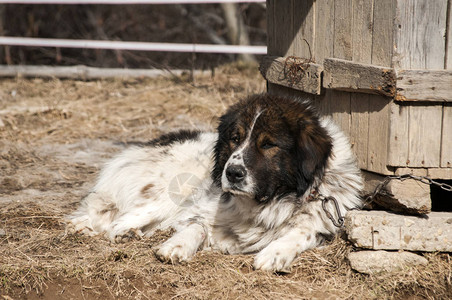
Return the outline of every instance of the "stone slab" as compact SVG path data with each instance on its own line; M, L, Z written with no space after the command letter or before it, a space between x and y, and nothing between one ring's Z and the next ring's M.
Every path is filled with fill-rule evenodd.
M432 212L423 216L409 216L396 214L383 211L350 211L346 214L345 223L346 231L349 239L356 246L362 248L380 250L404 250L433 252L437 251L448 252L452 252L452 213L448 212Z
M391 211L412 214L428 214L431 210L430 186L413 179L406 179L402 181L395 179L389 182L383 190L373 201L386 209ZM363 171L363 174L365 185L363 192L365 197L370 194L372 194L378 185L385 180L385 177L374 173Z
M349 253L348 258L351 267L356 271L366 274L374 274L384 272L394 272L420 265L425 265L429 262L427 259L419 255L409 252L401 251L403 252L390 252L382 250L374 251L368 250Z

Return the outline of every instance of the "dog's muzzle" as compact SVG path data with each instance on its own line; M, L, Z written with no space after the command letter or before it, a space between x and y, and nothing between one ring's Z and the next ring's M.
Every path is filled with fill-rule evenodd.
M234 184L241 183L245 178L247 174L247 172L244 166L240 165L231 165L227 167L226 172L226 176L229 182Z

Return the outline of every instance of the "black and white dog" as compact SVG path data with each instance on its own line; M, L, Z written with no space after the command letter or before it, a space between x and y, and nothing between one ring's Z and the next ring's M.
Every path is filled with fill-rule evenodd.
M289 98L262 94L249 97L230 107L220 120L217 132L182 131L165 135L146 144L132 146L117 156L105 166L93 190L82 202L78 210L69 217L68 231L92 234L105 233L114 243L143 236L151 236L156 229L174 228L176 232L171 238L158 247L156 254L162 260L174 262L189 260L199 250L207 247L231 254L244 253L257 253L253 264L256 269L286 272L290 270L292 262L301 252L317 246L325 235L332 235L338 230L326 215L321 202L315 195L331 196L336 198L341 212L362 206L358 195L362 185L362 180L348 140L329 118L320 118L308 102L297 98ZM332 213L336 212L333 203L327 203L327 209Z

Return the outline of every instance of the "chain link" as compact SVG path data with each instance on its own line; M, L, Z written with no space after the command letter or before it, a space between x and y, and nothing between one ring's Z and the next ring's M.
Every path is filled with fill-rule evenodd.
M380 184L378 184L373 193L367 196L364 200L364 206L370 204L378 194L385 194L384 189L389 182L394 179L402 181L409 179L413 179L425 184L431 185L435 185L446 191L452 192L452 186L448 184L438 182L428 177L424 176L418 176L410 174L405 174L401 175L390 175L386 177ZM322 207L324 211L327 216L332 222L336 227L342 227L344 224L344 218L341 213L339 205L337 201L334 197L330 196L326 196L319 194L313 198L322 201ZM332 201L334 204L337 216L337 221L333 216L328 210L326 206L328 201Z
M393 178L402 180L402 181L406 179L414 179L419 181L425 184L431 185L435 185L446 191L452 192L452 186L448 184L444 183L437 182L430 178L425 176L419 176L408 174L403 174L405 175L394 176L390 176Z
M319 198L322 202L322 207L327 216L332 222L335 226L341 228L344 224L344 218L341 213L339 205L336 199L332 196L326 197L320 194L319 193ZM337 222L331 213L327 209L326 205L328 201L332 201L336 210L337 218Z

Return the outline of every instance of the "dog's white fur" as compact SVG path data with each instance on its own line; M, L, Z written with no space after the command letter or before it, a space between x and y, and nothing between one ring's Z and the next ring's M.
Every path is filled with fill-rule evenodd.
M159 247L156 253L159 258L173 262L189 260L200 249L210 247L225 253L257 253L254 263L256 269L286 272L290 270L293 260L302 252L318 245L321 240L320 236L334 234L337 230L322 208L321 201L307 201L311 188L299 200L293 193L281 199L271 199L264 205L250 199L246 195L232 194L228 202L221 197L223 190L213 183L210 173L213 166L212 153L215 142L218 137L216 133L202 133L197 139L174 143L168 146L152 147L132 146L108 163L101 173L98 181L93 190L82 202L78 210L69 217L69 230L91 234L106 233L110 240L118 242L141 236L151 236L156 229L176 228L176 233ZM333 148L322 179L313 183L320 194L335 197L342 213L362 205L358 195L362 182L348 140L329 118L323 118L320 123L332 138ZM331 202L326 206L334 215L335 209Z

